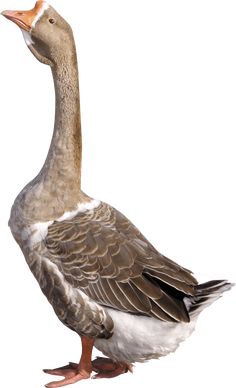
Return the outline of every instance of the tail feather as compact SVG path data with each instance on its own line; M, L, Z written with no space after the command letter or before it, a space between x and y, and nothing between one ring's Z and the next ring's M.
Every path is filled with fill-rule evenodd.
M224 292L229 290L235 285L232 283L230 283L225 280L215 280L200 284L196 286L196 292L193 296L184 298L184 302L191 318L198 316L200 312L210 305L215 301L221 297Z

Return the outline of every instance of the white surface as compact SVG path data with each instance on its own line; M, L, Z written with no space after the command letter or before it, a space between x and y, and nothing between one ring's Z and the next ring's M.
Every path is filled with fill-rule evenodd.
M32 39L31 34L27 31L23 29L21 29L24 39L27 45L28 46L29 46L34 44L34 41Z
M28 240L28 241L27 245L31 248L33 247L41 241L44 240L47 235L49 226L51 226L54 221L50 221L46 222L41 222L30 225L30 226L23 227L20 235L23 241ZM14 226L14 222L13 220L13 224ZM31 236L30 240L29 236Z
M196 323L196 319L191 320L191 322L187 323L164 322L153 318L134 315L112 309L107 309L109 314L113 320L114 324L114 333L112 337L105 341L101 339L97 339L95 342L96 347L107 356L117 361L136 362L145 362L150 354L155 358L165 356L177 349L181 342L187 339L193 333Z
M236 182L235 178L236 160L236 25L235 21L236 5L234 1L204 1L94 0L70 2L55 0L50 2L71 24L75 33L79 57L84 149L83 154L83 189L91 196L109 202L129 217L161 252L194 271L200 281L221 278L236 280L235 258ZM80 359L80 339L59 322L39 289L7 227L11 203L22 187L39 171L46 156L52 133L54 114L54 100L53 85L49 68L36 60L27 48L18 27L0 17L0 45L1 49L0 80L0 137L1 215L0 219L1 241L1 384L4 388L21 387L28 388L41 387L52 378L41 373L41 368L58 366ZM235 327L236 323L235 300L236 291L232 290L202 314L197 324L196 331L174 354L160 360L137 366L133 376L129 374L110 381L84 381L83 387L116 387L143 386L149 382L151 386L191 388L211 386L215 388L235 386ZM34 5L31 0L1 0L1 9L30 9Z
M88 202L80 204L78 204L76 209L75 210L66 212L59 218L56 220L59 221L69 220L71 219L76 215L81 212L82 213L88 211L86 210L90 210L94 209L100 205L101 201L94 199L93 199Z

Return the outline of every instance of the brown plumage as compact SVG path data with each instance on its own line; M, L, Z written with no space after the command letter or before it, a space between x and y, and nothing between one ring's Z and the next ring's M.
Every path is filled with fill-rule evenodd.
M192 333L199 313L233 285L223 281L214 281L199 285L190 271L182 267L159 253L124 215L109 205L102 202L93 200L81 191L81 156L82 148L78 77L76 51L72 30L68 23L51 7L45 2L41 0L36 3L34 10L27 11L5 11L3 15L21 27L28 47L38 60L51 67L54 81L56 98L56 108L54 132L47 158L41 171L20 193L13 204L9 224L16 240L19 244L30 268L60 321L80 335L82 343L82 354L79 364L70 364L65 367L44 371L53 375L65 376L63 381L49 383L46 387L55 388L67 385L90 377L92 371L96 372L98 377L113 377L132 369L131 363L138 361L142 362L152 358L158 358L176 350L179 344ZM111 359L102 358L91 362L91 354L94 345Z
M45 241L50 257L73 287L82 289L84 293L102 305L133 313L144 314L148 316L153 316L166 321L177 321L189 322L189 316L182 298L187 295L193 295L195 291L196 280L189 271L171 261L156 251L131 222L119 212L107 204L103 203L95 210L80 214L72 219L53 223L48 229L48 233ZM180 292L170 297L168 289L164 290L161 285L168 278L168 286Z

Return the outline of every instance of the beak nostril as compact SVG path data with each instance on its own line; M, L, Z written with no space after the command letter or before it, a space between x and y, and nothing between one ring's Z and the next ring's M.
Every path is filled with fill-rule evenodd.
M17 12L17 15L21 16L25 14L22 12Z

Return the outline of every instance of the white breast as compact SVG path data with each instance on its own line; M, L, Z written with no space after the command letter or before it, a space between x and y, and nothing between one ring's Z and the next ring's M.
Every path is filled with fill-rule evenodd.
M191 335L195 328L196 320L186 323L163 322L155 318L134 315L107 308L106 310L114 321L114 334L109 340L97 339L95 342L95 346L107 356L117 361L121 361L129 363L138 362L143 362L148 359L161 357L175 351L181 342Z

